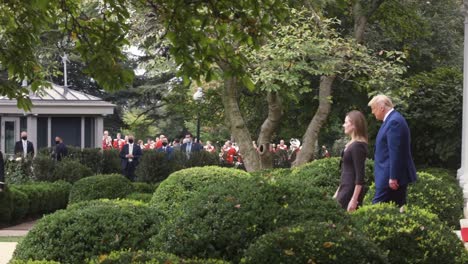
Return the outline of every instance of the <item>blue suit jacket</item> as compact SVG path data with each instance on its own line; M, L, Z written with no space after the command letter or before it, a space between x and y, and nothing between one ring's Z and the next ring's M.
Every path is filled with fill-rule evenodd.
M127 166L129 162L128 163L128 158L124 157L128 154L129 154L129 145L128 144L124 145L119 155L121 159L121 165L124 170ZM136 167L139 163L139 159L140 159L142 155L142 151L139 145L138 144L134 144L133 147L133 153L132 153L134 157L132 161L132 162Z
M163 148L163 147L156 149L156 152L166 153L166 157L167 159L171 159L173 155L174 149L173 147L169 146L167 146L165 151Z
M411 152L411 146L410 131L406 121L400 113L394 110L389 115L381 127L376 138L374 165L375 182L377 190L389 187L389 179L397 179L399 185L404 185L416 181L417 179L416 171Z

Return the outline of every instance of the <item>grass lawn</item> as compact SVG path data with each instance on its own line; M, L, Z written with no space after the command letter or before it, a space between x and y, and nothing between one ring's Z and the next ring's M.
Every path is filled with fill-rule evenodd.
M0 237L0 242L18 242L24 237L20 236L11 236L7 237Z

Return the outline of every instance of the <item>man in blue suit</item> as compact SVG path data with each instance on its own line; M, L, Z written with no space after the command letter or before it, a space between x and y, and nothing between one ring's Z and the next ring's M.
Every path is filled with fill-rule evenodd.
M173 147L170 146L169 147L167 138L164 138L162 141L162 147L161 147L155 150L158 152L165 153L165 156L167 160L171 160L173 156L173 151L174 151Z
M374 115L377 120L384 121L377 135L375 146L374 169L376 192L372 202L373 204L383 202L394 202L400 207L406 204L407 189L407 185L417 180L416 171L411 152L411 147L410 130L404 117L398 112L394 110L392 101L386 95L376 95L368 104L371 108Z
M124 145L121 151L120 152L121 163L122 169L122 174L128 178L129 180L134 181L136 177L135 174L135 170L137 166L142 155L142 151L139 145L138 144L134 144L134 138L131 134L128 138L128 144Z

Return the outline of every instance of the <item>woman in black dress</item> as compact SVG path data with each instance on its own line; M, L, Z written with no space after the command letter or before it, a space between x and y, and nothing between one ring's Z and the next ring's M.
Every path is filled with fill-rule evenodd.
M361 112L355 110L348 113L345 119L343 126L345 134L349 135L351 139L347 144L342 154L341 169L341 177L340 184L334 196L343 208L350 212L356 210L362 203L364 196L364 188L365 162L367 154L367 144L368 140L367 131L367 125L365 117Z

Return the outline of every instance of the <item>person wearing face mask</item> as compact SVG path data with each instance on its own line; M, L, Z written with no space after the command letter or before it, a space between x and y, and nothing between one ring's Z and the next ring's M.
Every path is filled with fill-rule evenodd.
M136 176L135 175L135 170L139 163L139 159L140 159L142 155L142 151L139 145L135 144L133 135L129 135L128 138L128 144L124 145L124 146L120 152L121 163L122 169L122 174L127 177L130 181L135 181Z
M165 139L162 139L162 146L159 148L155 150L158 152L162 152L166 154L165 156L167 160L170 160L172 158L174 149L169 144L168 146L168 142L167 138L163 138Z
M15 145L14 152L17 157L21 157L25 158L29 156L32 157L34 156L34 147L32 142L27 140L27 133L26 131L22 131L21 134L21 140L16 142Z
M56 143L54 150L52 154L53 159L57 161L61 161L62 159L68 155L68 150L66 146L63 142L62 138L57 136L56 138L55 136L55 145Z

